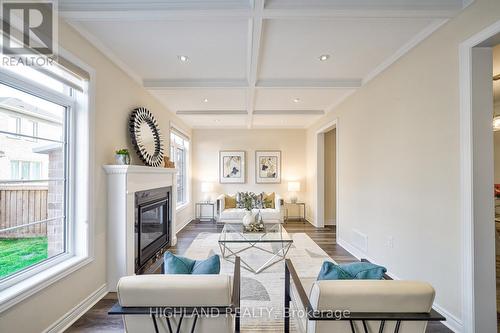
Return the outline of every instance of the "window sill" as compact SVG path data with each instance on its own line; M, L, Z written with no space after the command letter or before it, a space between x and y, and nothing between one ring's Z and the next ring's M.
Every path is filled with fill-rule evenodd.
M47 287L66 276L72 273L93 261L92 257L73 256L68 259L26 279L12 286L0 291L0 313L6 310L41 290Z
M179 212L184 210L190 206L190 202L185 202L187 203L184 203L180 205L179 204L176 208L176 212Z

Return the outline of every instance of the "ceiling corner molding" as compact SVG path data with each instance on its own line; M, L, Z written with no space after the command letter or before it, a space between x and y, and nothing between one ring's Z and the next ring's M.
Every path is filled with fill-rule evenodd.
M329 106L325 109L325 114L327 114L333 111L353 94L357 91L355 90L353 90L349 92L344 96Z
M257 81L256 86L258 88L350 88L358 88L362 86L362 79L355 78L353 79L304 79L299 78L295 79L262 79Z
M367 75L363 79L362 83L363 85L369 82L388 68L403 56L423 41L448 21L448 19L435 19L432 23L423 29L408 42L399 49L392 55L385 60Z
M133 70L127 65L114 53L106 46L102 42L102 41L86 30L82 25L77 22L70 22L66 22L72 27L82 36L86 39L98 50L102 53L114 64L140 85L142 85L142 80L140 76Z
M187 88L245 88L249 85L246 79L144 79L142 82L143 87L149 90L161 90Z

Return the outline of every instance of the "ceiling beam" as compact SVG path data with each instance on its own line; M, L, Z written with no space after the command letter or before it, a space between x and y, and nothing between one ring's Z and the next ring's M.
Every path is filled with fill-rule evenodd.
M248 87L248 82L244 79L183 79L179 80L165 79L143 79L143 86L150 90L177 89L175 88L244 88Z
M154 0L134 1L127 0L94 2L84 1L70 1L60 0L58 10L61 16L65 18L79 21L112 20L158 20L162 19L181 20L197 18L210 19L226 19L242 18L249 19L256 15L261 15L263 19L292 19L315 18L409 18L449 18L454 16L472 0L431 0L417 0L410 2L399 2L392 0L380 0L358 1L347 0L325 1L313 1L293 2L291 6L287 1L264 7L263 0L245 1L241 0L219 1L158 1Z
M249 31L247 59L247 76L248 80L247 97L247 105L248 117L247 124L248 128L252 128L253 122L253 115L255 100L255 88L258 74L260 49L262 40L263 20L262 15L264 8L265 0L253 0L253 13L252 18L249 22Z
M242 88L249 89L253 87L254 89L263 88L274 88L278 89L297 88L341 88L351 89L361 87L363 79L304 79L300 78L296 79L270 79L256 80L255 76L248 81L244 79L187 79L183 80L161 79L143 79L143 86L149 90L164 90L175 89L198 88ZM248 72L249 77L256 74L257 69L249 65ZM257 56L249 53L249 59ZM249 91L250 94L255 94L255 91Z
M299 115L312 116L323 115L326 113L322 110L311 110L305 109L301 110L285 109L280 110L254 110L252 115ZM247 110L179 110L175 113L180 116L208 115L248 115Z
M247 111L245 110L180 110L175 112L178 115L247 115Z
M361 87L362 83L362 79L303 79L297 78L299 79L262 79L257 81L256 86L258 88L357 88Z
M288 109L286 110L255 110L253 114L256 115L306 115L315 116L319 115L323 115L326 113L322 110L292 110Z

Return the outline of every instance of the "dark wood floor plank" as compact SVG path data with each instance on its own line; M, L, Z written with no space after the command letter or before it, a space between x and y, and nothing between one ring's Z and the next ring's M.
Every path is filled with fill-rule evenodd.
M123 331L123 324L120 316L107 316L107 312L116 300L116 294L111 292L108 296L101 300L84 315L71 326L66 332L76 333L99 332L98 333ZM288 222L285 226L288 233L305 233L319 245L331 258L340 263L356 261L356 258L335 242L336 236L335 226L328 226L324 228L316 228L307 222ZM222 230L222 226L209 222L192 221L177 234L177 244L169 249L172 253L182 254L187 250L199 233L206 232L218 233ZM453 332L441 323L429 323L426 333L446 333Z

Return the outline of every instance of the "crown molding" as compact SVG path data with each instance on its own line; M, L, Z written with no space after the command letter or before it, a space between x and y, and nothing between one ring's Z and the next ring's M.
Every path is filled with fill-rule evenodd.
M367 83L377 76L393 64L412 49L419 44L449 20L447 19L437 19L418 33L408 42L405 44L392 55L386 59L374 69L367 75L363 78L362 83L363 85Z
M97 49L102 53L113 63L140 85L142 86L142 81L141 77L124 62L112 51L99 39L85 29L80 23L71 21L66 22L77 31L81 35L86 39Z

